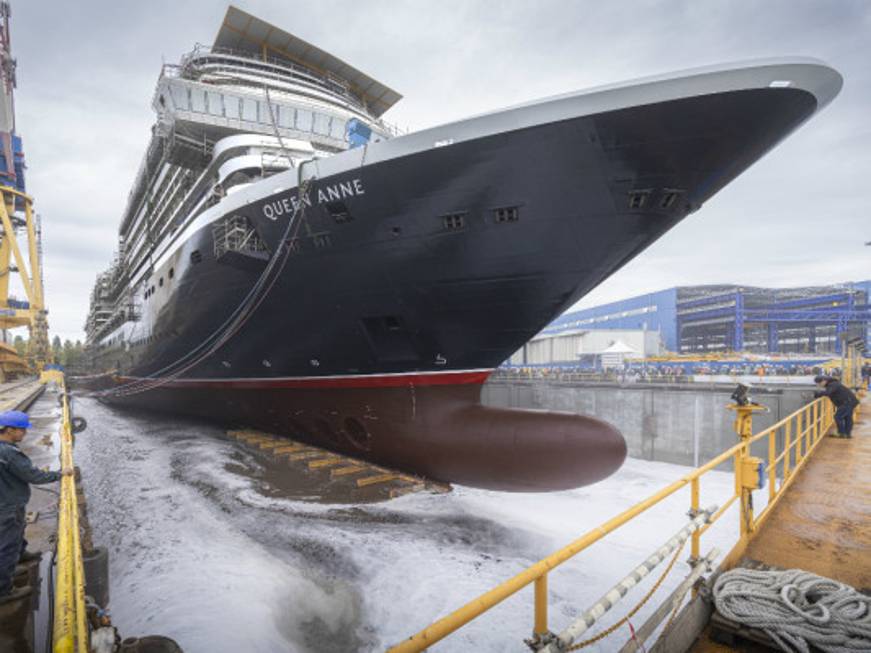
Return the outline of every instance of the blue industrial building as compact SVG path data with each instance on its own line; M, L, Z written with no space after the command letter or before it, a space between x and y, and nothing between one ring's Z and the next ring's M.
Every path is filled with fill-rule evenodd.
M762 353L840 353L844 337L863 337L867 348L871 339L871 280L832 286L775 289L733 285L688 286L668 289L565 314L549 325L542 334L555 335L581 329L634 329L658 331L668 351L682 353L718 353L748 351Z

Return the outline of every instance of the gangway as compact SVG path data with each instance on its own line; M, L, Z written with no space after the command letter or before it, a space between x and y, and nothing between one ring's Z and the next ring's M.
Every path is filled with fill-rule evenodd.
M627 619L580 643L577 636L590 629L603 614L617 605L639 581L639 566L572 624L561 624L559 632L551 629L548 611L548 577L557 567L686 487L690 488L689 518L695 520L705 514L705 524L691 529L689 566L693 570L679 590L666 599L642 627L621 630L625 645L612 648L627 653L645 648L637 633L649 636L666 625L652 651L659 653L707 653L726 650L711 639L708 624L712 611L710 597L700 592L719 574L745 564L781 569L799 567L859 588L871 588L871 529L867 520L871 510L871 496L867 491L867 471L871 456L871 423L859 423L852 440L827 437L835 424L832 403L824 397L813 400L794 413L758 433L752 431L753 413L765 408L741 400L728 407L735 412L734 426L740 442L715 458L511 578L390 648L387 653L407 653L424 651L529 585L533 585L532 638L525 642L535 651L561 652L581 649L619 630ZM713 549L701 553L703 535L736 505L738 520L735 543L706 582L702 576L716 555ZM712 513L701 508L702 481L710 471L732 462L735 492ZM672 568L675 558L640 604L623 610L631 615L649 599ZM768 503L756 513L752 497L756 491L765 491ZM767 449L765 460L752 456L752 446ZM858 370L844 370L855 388ZM646 574L666 558L658 555L653 566L645 562ZM868 410L868 398L861 403ZM690 601L680 609L688 595Z

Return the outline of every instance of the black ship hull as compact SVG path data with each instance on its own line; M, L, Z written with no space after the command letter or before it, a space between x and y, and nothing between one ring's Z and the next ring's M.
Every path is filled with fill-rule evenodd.
M266 246L266 253L216 251L214 224L203 226L153 269L144 317L127 334L91 350L94 372L104 372L101 397L112 403L205 416L229 424L253 426L445 481L503 490L540 491L575 487L600 480L620 467L627 451L622 436L607 424L585 416L491 409L479 405L480 388L488 373L559 315L737 176L815 111L818 100L808 91L778 88L723 92L598 113L433 148L314 179L284 269L241 327L205 358L179 374L177 362L211 339L244 300L277 250L299 195L296 187L267 195L234 211L248 219Z

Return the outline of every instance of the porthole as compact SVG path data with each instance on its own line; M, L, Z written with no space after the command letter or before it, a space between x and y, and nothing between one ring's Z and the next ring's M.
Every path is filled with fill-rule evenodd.
M357 448L363 451L369 451L371 448L371 435L364 425L357 419L353 417L349 417L344 420L344 431L350 443Z
M168 275L169 279L173 279L174 277L174 268L170 268Z

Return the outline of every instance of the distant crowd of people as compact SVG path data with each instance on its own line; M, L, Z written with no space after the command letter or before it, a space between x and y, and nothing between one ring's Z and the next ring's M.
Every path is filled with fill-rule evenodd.
M824 368L820 366L797 363L762 363L739 361L709 362L711 361L687 363L627 363L622 366L605 370L589 366L567 366L563 365L545 366L505 366L498 368L494 375L500 378L539 379L566 381L576 380L607 379L623 382L691 382L694 376L702 375L706 376L715 375L743 376L754 375L759 377L778 376L814 376L826 373L836 376L840 375L840 368Z

